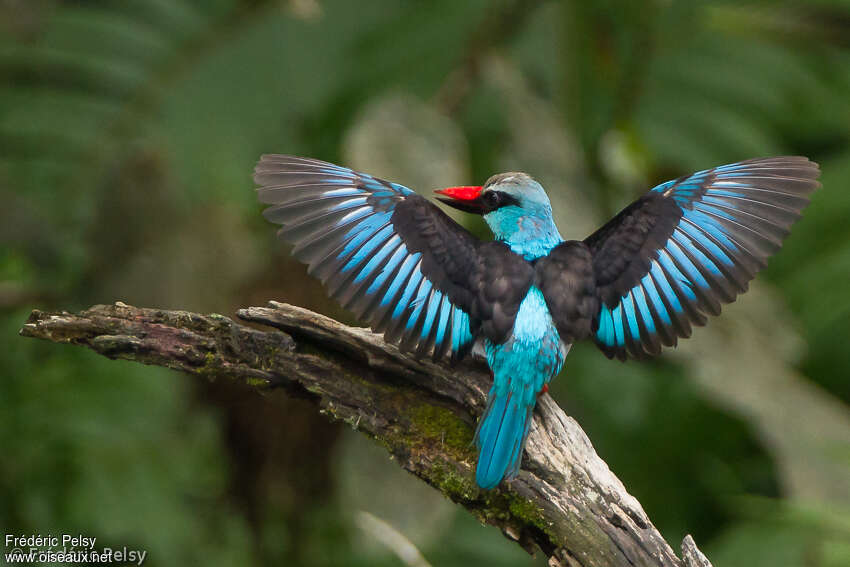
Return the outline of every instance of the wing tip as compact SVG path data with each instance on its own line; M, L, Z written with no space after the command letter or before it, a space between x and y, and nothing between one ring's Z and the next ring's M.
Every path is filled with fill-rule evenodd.
M301 171L319 168L333 168L340 171L349 171L348 169L323 160L286 154L264 153L260 157L254 167L253 176L255 182L261 185L265 183L257 179L258 175L267 174L273 172L283 173L290 169L297 171Z

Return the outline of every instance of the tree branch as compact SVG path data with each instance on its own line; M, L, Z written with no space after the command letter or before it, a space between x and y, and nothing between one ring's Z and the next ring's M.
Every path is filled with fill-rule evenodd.
M313 400L329 418L343 421L381 443L400 465L530 551L538 547L550 557L549 565L711 567L689 536L683 540L680 560L651 523L642 508L598 456L580 426L544 394L538 402L520 476L492 491L481 491L474 483L475 453L472 446L475 419L483 410L490 379L485 365L471 360L453 368L413 359L368 330L350 327L305 309L278 303L239 310L238 317L265 328L239 324L224 316L131 307L120 302L113 305L98 305L77 314L34 311L21 331L21 335L86 346L107 357L134 360L200 375L232 378L258 389L279 389Z

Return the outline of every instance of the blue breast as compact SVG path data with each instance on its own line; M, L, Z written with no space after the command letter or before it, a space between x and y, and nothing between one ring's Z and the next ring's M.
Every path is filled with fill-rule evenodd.
M496 210L484 216L496 239L507 243L513 251L528 260L533 260L546 255L563 240L552 219L550 210L546 210L541 214L514 206L508 206Z

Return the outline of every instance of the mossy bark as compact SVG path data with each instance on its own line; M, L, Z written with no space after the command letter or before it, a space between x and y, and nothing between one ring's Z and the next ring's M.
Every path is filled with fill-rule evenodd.
M242 325L224 316L141 308L118 304L95 306L77 314L34 311L20 334L88 347L105 356L158 365L208 377L225 377L241 381L258 390L273 390L308 398L329 418L343 421L382 444L398 464L531 552L539 548L550 557L550 565L711 567L689 536L682 544L683 558L679 559L651 523L642 508L594 451L587 437L575 421L564 414L547 394L539 398L520 476L490 491L479 490L474 481L475 453L472 446L474 423L484 406L490 378L485 365L473 360L451 368L411 358L366 329L352 328L312 312L280 303L240 310L237 316L255 326Z

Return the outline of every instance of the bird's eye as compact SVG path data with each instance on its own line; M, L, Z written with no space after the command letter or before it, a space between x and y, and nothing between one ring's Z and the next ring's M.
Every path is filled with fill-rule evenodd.
M501 203L501 199L499 193L495 191L489 191L484 194L484 200L485 206L492 210L498 208Z

